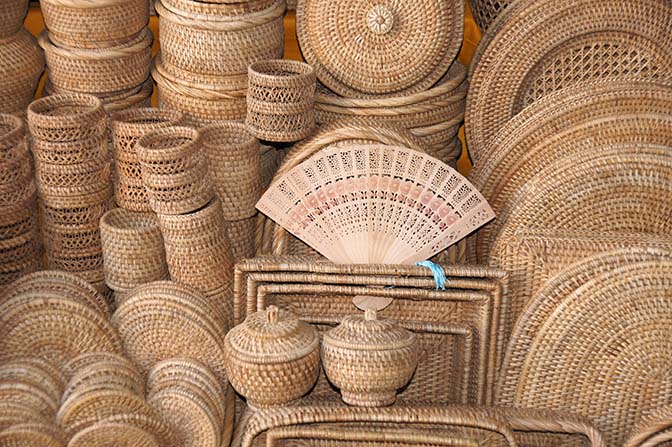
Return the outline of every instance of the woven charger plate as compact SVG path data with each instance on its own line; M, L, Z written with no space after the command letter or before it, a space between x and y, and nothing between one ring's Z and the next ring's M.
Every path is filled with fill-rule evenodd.
M631 436L626 443L624 447L652 447L656 446L661 447L668 447L672 446L672 405L669 404L656 409L645 416L633 431Z
M463 30L464 2L459 0L405 0L367 1L347 0L336 2L325 0L301 0L298 4L296 18L297 34L302 53L308 63L314 67L318 79L332 90L343 96L352 97L376 96L423 91L435 84L448 69L456 56L462 42Z
M672 339L668 336L672 330L672 253L653 250L625 250L599 255L582 261L566 269L550 281L525 310L518 322L508 349L498 392L498 403L503 405L573 411L591 418L604 433L608 445L623 445L626 436L639 420L640 415L667 403L672 397L668 379L672 364Z
M665 0L574 0L570 1L542 0L523 0L507 7L485 35L476 52L470 75L471 83L467 99L466 122L466 137L473 161L477 163L482 159L481 152L507 121L533 102L561 88L597 79L648 80L672 80L672 21L668 20L672 13L672 3Z
M127 423L102 421L91 426L75 434L68 444L69 447L107 447L111 446L120 447L161 447L156 438L153 434L142 428Z

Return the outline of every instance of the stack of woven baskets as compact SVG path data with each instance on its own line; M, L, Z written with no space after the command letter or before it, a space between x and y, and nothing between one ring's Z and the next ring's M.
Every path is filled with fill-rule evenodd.
M43 220L43 232L48 268L74 272L95 285L102 291L106 291L104 280L102 251L99 227L99 219L112 205L113 199L110 175L110 165L107 115L99 99L91 95L63 94L40 99L32 103L28 109L28 122L32 138L32 150L35 161L37 184Z
M0 85L0 113L5 113L23 116L28 105L33 99L39 79L44 69L44 57L34 38L22 26L29 2L28 0L13 0L0 2L0 17L2 21L0 25L0 54L2 81Z
M156 2L156 10L160 17L160 39L161 53L155 60L153 74L158 86L160 107L183 111L194 124L202 125L221 120L245 120L246 111L247 67L255 61L282 57L284 47L283 16L285 9L285 0L253 0L241 2L204 2L192 0L162 0Z
M8 284L24 274L37 270L41 265L41 241L37 216L37 198L32 164L23 121L18 117L0 114L0 286Z
M44 49L49 70L49 82L45 89L46 93L84 93L96 95L102 100L107 110L119 110L132 107L149 106L153 88L150 77L152 34L147 27L149 11L148 0L99 0L94 2L87 0L40 0L41 7L48 30L38 37L39 44Z

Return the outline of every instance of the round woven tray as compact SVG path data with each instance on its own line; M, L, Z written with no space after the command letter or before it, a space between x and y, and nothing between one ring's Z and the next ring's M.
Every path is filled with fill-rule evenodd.
M627 447L642 447L646 446L653 447L669 447L672 439L672 406L667 404L647 413L637 425L624 445Z
M49 68L50 81L58 88L85 93L109 94L126 90L137 87L144 83L150 75L152 35L150 29L146 28L143 32L131 41L115 47L96 49L61 48L52 43L47 32L42 33L37 41L44 50Z
M261 195L260 184L260 145L256 138L250 134L242 123L234 122L225 122L200 129L204 151L208 158L210 175L214 183L221 201L225 220L238 220L253 216L256 212L255 206Z
M55 402L58 407L64 387L64 379L57 368L50 364L38 358L30 357L17 357L4 360L3 364L0 368L0 379L2 383L17 382L27 383L35 386L50 397L51 402Z
M458 53L462 41L463 31L464 2L455 0L386 2L349 0L336 3L325 0L301 0L298 5L296 17L297 33L301 50L307 62L313 66L319 80L340 95L348 97L359 97L407 94L425 90L437 82L444 74Z
M101 0L94 2L66 0L43 0L41 4L41 10L52 40L60 46L74 48L108 48L126 43L138 35L147 24L149 17L148 1L144 0ZM95 26L90 25L95 22Z
M248 65L260 60L281 58L284 50L284 37L283 19L285 8L285 1L276 1L267 8L259 11L236 15L210 14L192 10L197 9L207 10L212 8L207 3L189 2L181 0L163 0L156 3L157 12L160 16L160 36L162 55L165 64L194 73L223 76L246 74ZM238 50L232 52L232 47Z
M148 431L136 426L126 423L101 421L75 434L67 445L70 447L106 447L112 445L118 446L149 447L161 447L155 436Z
M5 1L0 4L0 17L3 17L3 21L0 25L0 39L10 37L18 32L22 26L27 10L29 4L29 0L17 0L13 1Z
M27 119L31 135L35 139L50 142L72 142L100 136L106 134L107 124L107 116L100 100L94 96L83 94L62 94L39 99L31 103L27 111Z
M669 300L672 274L672 253L650 249L633 249L603 254L580 261L552 278L529 304L517 324L507 351L498 393L498 402L503 405L573 411L588 416L605 435L607 445L622 445L641 415L669 402L670 392L663 377L672 366L672 353L668 335L672 329Z
M672 14L672 4L663 0L607 0L597 3L591 0L575 0L564 2L549 0L523 0L506 8L481 41L472 62L466 113L466 136L472 160L477 163L482 159L481 152L506 122L530 104L559 89L596 79L647 80L672 80L672 22L666 19Z
M140 374L136 367L128 360L122 357L123 361L118 359L110 360L104 360L81 367L74 372L66 387L61 400L65 401L73 394L88 387L97 387L104 386L112 388L116 387L120 387L140 396L144 396L145 392L144 378Z
M33 99L38 82L45 66L45 58L34 37L26 29L21 29L15 34L0 41L0 58L3 62L3 81L0 85L0 112L18 115L23 115L26 108ZM0 6L0 12L6 5L14 2L2 2L3 6ZM3 21L3 25L8 22Z
M250 133L263 140L281 142L288 142L297 141L306 137L312 132L315 126L315 115L314 111L316 80L314 69L309 65L298 61L280 60L267 60L252 63L248 69L249 82L247 96L248 109L246 120L246 125Z
M50 422L35 422L31 421L14 425L0 432L0 444L8 446L29 446L52 447L64 447L66 444L65 437L59 427Z

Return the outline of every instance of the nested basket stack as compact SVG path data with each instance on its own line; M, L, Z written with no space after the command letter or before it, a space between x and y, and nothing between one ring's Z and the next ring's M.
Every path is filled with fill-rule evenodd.
M94 96L79 94L63 94L40 99L32 103L28 109L28 123L32 138L32 150L35 162L37 186L42 214L43 234L48 267L75 273L104 290L104 276L99 221L103 214L110 209L113 203L112 187L110 177L110 159L108 139L108 118L101 101Z
M192 0L162 0L156 2L156 9L159 16L161 53L155 60L153 74L159 88L159 107L179 110L186 113L193 124L204 125L221 120L244 120L246 112L247 68L250 64L260 60L281 58L284 50L283 16L285 11L285 0L254 0L235 2L203 2Z
M24 116L26 107L32 101L41 75L45 65L44 56L35 39L22 25L29 4L29 0L13 0L0 3L0 17L2 21L0 25L0 58L2 62L0 90L0 113Z
M233 257L236 262L242 259L254 257L255 249L256 218L257 212L255 206L261 195L261 173L260 146L258 140L248 132L242 123L234 122L224 122L201 129L204 151L209 161L209 171L221 203Z
M41 266L41 243L37 213L37 197L33 169L24 122L21 118L10 115L0 114L0 287L10 283L22 275L38 270Z
M148 0L101 0L94 2L87 0L42 0L40 4L48 31L43 32L38 39L40 46L44 49L49 73L49 81L45 88L46 94L73 93L84 93L98 96L103 102L106 109L112 111L136 107L149 107L153 88L150 77L152 34L147 27L149 12Z
M164 241L167 263L171 278L177 282L191 286L204 294L219 306L230 306L232 287L232 274L233 259L227 233L222 203L216 195L214 186L209 174L208 160L204 151L202 133L190 127L167 127L153 131L138 139L136 150L150 207L157 215Z

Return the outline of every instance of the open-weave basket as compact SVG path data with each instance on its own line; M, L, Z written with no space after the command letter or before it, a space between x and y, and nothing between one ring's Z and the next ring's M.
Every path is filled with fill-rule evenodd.
M46 98L38 99L29 105L27 115L29 128L33 138L50 142L72 142L102 135L107 131L107 116L100 99L90 95L82 94L65 94L51 96Z
M226 223L224 219L220 200L216 197L205 207L194 213L177 215L158 215L161 229L164 239L167 262L171 277L175 281L189 285L205 293L213 291L226 287L230 288L232 284L232 273L233 259L226 230Z
M260 60L282 58L284 46L284 34L283 19L285 8L285 1L276 1L266 9L241 15L220 14L211 12L217 7L207 3L189 2L182 0L161 0L156 3L156 8L160 18L160 37L163 61L167 65L176 67L194 73L223 76L238 75L246 73L248 65ZM185 3L189 4L187 10Z
M469 3L473 17L482 32L485 32L498 16L500 12L504 10L512 0L469 0Z
M76 254L89 253L95 250L96 252L100 251L100 228L95 222L93 223L65 227L46 224L43 225L43 231L44 243L48 256L53 257L67 256Z
M266 60L250 64L248 71L249 81L247 97L248 108L246 122L247 129L258 138L269 141L288 142L299 140L309 136L315 126L315 114L314 110L316 81L315 72L310 65L298 61L280 60Z
M168 278L168 270L166 262L164 245L158 220L154 214L129 211L122 208L118 208L108 212L100 220L100 231L105 269L105 279L107 284L111 289L125 291L136 287L142 284Z
M144 212L151 210L142 181L141 168L135 148L136 143L142 136L151 131L160 128L175 126L182 124L185 116L178 111L163 110L148 108L138 108L114 113L111 117L111 129L113 144L113 156L115 161L116 173L115 196L119 206L130 210Z
M260 178L260 146L258 140L247 131L244 124L236 122L224 122L200 129L204 151L209 161L210 175L214 183L222 205L224 216L227 221L238 220L248 218L256 214L255 206L261 195Z
M95 92L91 93L100 98L106 111L113 112L136 108L144 108L151 107L151 98L153 91L153 82L150 76L142 85L134 87L128 90L116 93L110 95L106 94L101 95ZM65 89L55 87L48 78L42 91L42 96L49 96L54 94L73 93L77 92Z
M47 32L42 33L37 40L44 50L49 69L49 75L52 83L58 88L85 93L113 93L137 87L145 82L150 73L151 57L151 47L153 39L151 31L147 28L131 41L115 47L95 49L62 48L52 43Z
M173 74L164 67L160 56L156 56L152 70L152 75L157 84L158 92L159 107L163 109L177 110L185 113L191 122L199 126L203 126L225 120L244 121L247 110L246 100L247 82L247 75L228 78L210 79L212 83L200 82L179 77Z
M12 36L17 33L23 24L23 21L26 14L29 3L29 0L13 0L11 1L3 1L0 5L0 15L3 19L2 23L0 23L0 39Z
M41 215L44 225L69 227L90 224L98 222L105 213L113 207L113 201L112 190L109 185L108 187L96 193L83 196L74 196L63 198L53 197L47 197L41 198Z
M137 156L141 166L143 182L147 190L148 199L152 210L159 214L181 214L195 211L207 204L215 194L208 172L208 161L203 151L201 133L191 127L169 127L157 129L144 135L137 141L136 148Z
M21 29L16 33L0 41L0 58L3 62L2 83L0 83L0 112L23 115L27 106L33 99L39 79L44 69L45 63L44 55L37 44L35 39L26 29ZM9 4L13 2L2 2L2 5ZM5 6L0 6L1 10Z
M66 165L37 162L35 166L37 187L41 196L60 196L64 197L73 196L79 196L97 192L106 188L110 183L110 162L108 156L86 162L74 164Z
M46 25L50 33L51 40L60 46L74 48L107 48L124 44L136 37L147 24L149 11L147 0L42 0L40 4Z
M103 159L109 159L109 140L106 132L98 134L95 134L87 138L74 141L52 142L34 137L31 146L33 155L37 164L44 164L68 166L72 165L92 162Z

